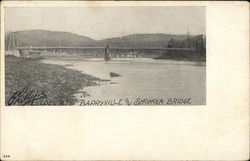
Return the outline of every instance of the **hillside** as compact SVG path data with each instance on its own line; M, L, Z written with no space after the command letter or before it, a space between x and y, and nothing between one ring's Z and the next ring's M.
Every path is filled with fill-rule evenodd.
M94 43L95 41L92 39L87 37L74 34L67 32L60 32L41 30L28 30L26 31L17 31L15 35L15 38L18 43L18 46L26 47L29 46L35 46L39 47L44 46L50 47L61 46L77 46L75 47L82 46L88 46ZM8 32L5 37L5 42L10 39L9 38L10 34Z
M106 46L108 43L112 47L167 47L169 40L176 40L181 41L186 39L188 35L182 35L160 34L135 34L122 37L111 38L100 40L94 40L88 37L83 36L66 32L62 32L42 30L28 30L26 31L19 31L15 32L15 38L18 42L18 46L25 47L33 46L40 47L44 46L51 47L64 46L66 47L71 46L75 47L94 46ZM5 34L5 41L7 45L10 36L10 33ZM195 36L190 36L193 37Z
M183 40L187 38L187 36L185 35L179 35L161 34L132 34L134 35L130 35L122 37L113 38L105 39L97 42L102 46L103 46L106 44L110 44L110 46L119 47L167 47L168 41L172 40L170 39L179 40Z

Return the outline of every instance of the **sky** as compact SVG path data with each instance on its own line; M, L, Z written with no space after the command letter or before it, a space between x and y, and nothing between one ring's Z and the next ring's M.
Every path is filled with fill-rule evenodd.
M185 7L165 6L163 7L159 6L151 7L153 6L146 7L137 6L133 7L5 7L5 31L15 31L35 29L40 29L54 31L64 31L74 33L92 38L98 40L106 38L125 36L130 34L151 33L178 34L185 34L189 31L190 34L205 34L205 7Z

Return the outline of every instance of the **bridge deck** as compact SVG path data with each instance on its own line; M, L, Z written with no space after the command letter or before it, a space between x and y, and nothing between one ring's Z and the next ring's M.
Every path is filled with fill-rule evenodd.
M18 47L15 49L22 50L31 50L29 49L36 50L61 50L59 49L64 50L69 49L82 50L86 50L103 49L103 50L107 47ZM141 48L125 47L111 47L108 49L113 50L167 50L165 51L170 50L174 50L191 51L195 51L195 49L185 48Z

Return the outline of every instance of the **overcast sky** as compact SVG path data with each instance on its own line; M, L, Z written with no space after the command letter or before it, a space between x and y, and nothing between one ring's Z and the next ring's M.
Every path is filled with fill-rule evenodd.
M123 36L136 33L154 33L177 34L186 34L188 30L192 34L205 34L205 7L97 7L93 8L85 7L42 7L38 8L30 7L7 7L5 10L5 31L14 31L34 29L41 29L55 31L65 31L87 36L94 39L100 39Z

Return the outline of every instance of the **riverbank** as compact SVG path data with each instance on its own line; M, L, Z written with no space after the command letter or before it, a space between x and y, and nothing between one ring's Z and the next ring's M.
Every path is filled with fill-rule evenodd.
M83 73L79 71L71 70L59 65L45 64L41 63L39 60L25 59L20 58L12 56L5 56L5 102L7 106L9 100L13 98L14 93L19 91L19 95L15 97L15 105L23 105L26 98L26 103L36 105L41 105L41 102L45 104L60 105L73 105L76 101L74 94L84 87L89 86L97 85L96 81L106 81ZM30 101L31 99L30 95L37 95L33 97L34 101ZM41 92L43 96L46 96L46 100L42 100ZM27 100L28 94L30 98ZM25 90L25 87L30 88ZM38 96L39 92L41 96Z
M201 55L200 55L193 51L168 51L168 52L163 54L158 57L154 58L157 59L165 59L174 60L189 61L202 62L206 62L206 56L205 54Z

